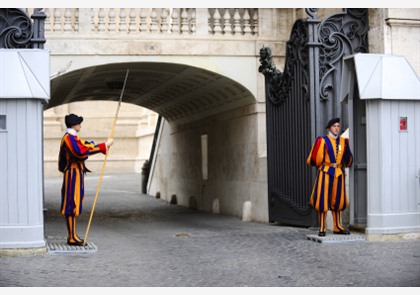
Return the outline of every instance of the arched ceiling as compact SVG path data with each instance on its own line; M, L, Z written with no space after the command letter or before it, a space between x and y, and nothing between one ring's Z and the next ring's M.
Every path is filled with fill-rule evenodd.
M123 95L122 102L130 103L150 109L160 114L170 122L188 122L254 103L255 99L248 89L229 78L207 70L182 64L150 62L141 62L137 63L115 63L79 69L52 79L51 84L51 98L45 109L72 102L97 100L118 101L121 95L121 90L128 68L129 74Z

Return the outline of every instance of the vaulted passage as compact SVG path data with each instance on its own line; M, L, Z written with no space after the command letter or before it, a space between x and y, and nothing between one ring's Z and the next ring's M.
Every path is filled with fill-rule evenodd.
M118 101L127 69L129 69L129 74L122 101L144 107L157 112L170 122L184 123L241 107L255 102L255 98L248 89L229 78L207 70L182 64L151 62L139 62L137 63L117 63L94 66L76 70L52 79L51 86L51 99L46 108L50 108L72 102L80 101L99 100Z

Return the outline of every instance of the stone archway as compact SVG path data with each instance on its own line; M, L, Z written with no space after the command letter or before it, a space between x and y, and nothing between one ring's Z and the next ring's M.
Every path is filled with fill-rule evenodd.
M51 98L46 109L70 102L97 100L118 101L126 70L130 71L124 95L124 102L142 106L161 114L169 122L184 123L200 118L246 105L255 102L254 97L246 87L227 77L205 69L184 64L161 62L127 62L98 65L79 69L54 78L51 83Z
M77 69L55 77L51 80L51 99L45 107L44 124L44 153L45 175L49 176L57 174L56 156L58 152L57 142L61 137L65 128L63 119L66 114L73 112L85 117L83 132L90 139L96 142L104 139L108 136L126 72L129 68L129 74L126 87L123 95L121 111L118 119L116 134L118 143L124 143L124 149L122 144L114 150L108 161L109 168L117 172L127 171L140 172L144 161L149 158L149 152L154 133L158 114L162 115L170 124L177 125L186 123L253 103L255 99L249 90L237 82L223 75L202 68L184 64L165 62L114 62L107 64L100 64ZM93 158L91 166L94 170L100 169L101 161Z

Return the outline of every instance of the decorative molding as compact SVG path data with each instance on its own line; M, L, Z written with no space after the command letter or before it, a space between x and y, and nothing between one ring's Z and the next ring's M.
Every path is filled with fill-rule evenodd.
M385 20L387 25L392 26L399 26L416 27L420 27L420 21L411 19L403 19L389 18Z

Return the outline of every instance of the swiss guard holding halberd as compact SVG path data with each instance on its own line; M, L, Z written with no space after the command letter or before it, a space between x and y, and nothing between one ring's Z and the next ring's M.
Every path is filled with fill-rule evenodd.
M345 175L345 168L350 167L353 161L353 156L350 149L348 139L339 136L340 128L340 118L334 118L329 121L326 127L328 134L324 136L318 136L313 144L306 163L311 166L316 166L317 170L317 175L310 198L310 203L318 213L320 226L318 235L322 237L326 235L326 214L331 209L334 225L334 234L343 234L347 235L351 233L343 228L341 221L340 212L346 209L349 205L349 201L346 194Z
M78 137L77 134L81 129L81 124L84 118L73 114L65 115L65 123L67 128L66 132L61 141L58 163L58 170L63 173L63 180L61 192L61 214L65 216L68 233L67 242L70 245L82 246L85 241L76 234L76 219L82 212L84 197L84 174L89 171L85 166L85 162L89 156L99 153L106 154L108 149L113 143L112 137L106 142L96 144L93 142L89 142Z

